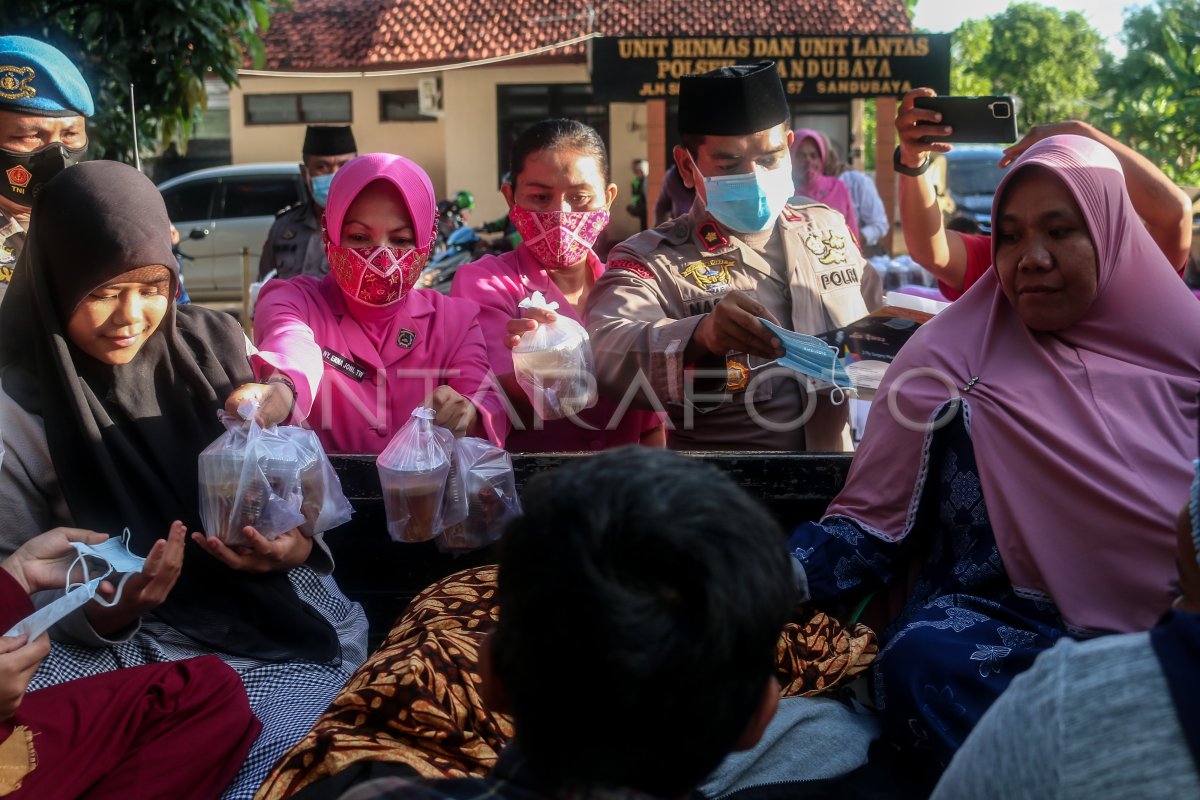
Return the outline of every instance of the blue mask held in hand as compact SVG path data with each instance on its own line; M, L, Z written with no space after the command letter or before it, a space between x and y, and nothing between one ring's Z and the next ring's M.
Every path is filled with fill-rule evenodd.
M327 205L328 196L331 183L334 176L333 174L312 176L310 180L312 195L315 202L323 207Z
M705 203L708 211L721 224L737 232L750 233L766 231L773 225L794 192L790 159L784 158L780 166L774 169L743 174L703 178L706 197Z
M846 391L856 391L853 382L838 356L838 350L822 340L810 335L802 334L787 330L759 317L760 322L781 341L785 354L774 363L821 381L834 384L829 398L836 405L843 402Z
M25 635L27 641L31 641L65 617L93 599L105 606L110 607L119 603L125 583L132 574L141 572L145 560L128 551L129 531L126 530L121 538L111 538L96 546L80 542L70 542L79 555L68 571L65 594L35 612L19 622L3 635L9 637ZM124 573L111 600L106 600L96 595L101 582L113 573ZM94 578L90 576L88 558L103 561L107 568L104 573ZM82 569L82 580L78 582L71 581L70 575L77 565Z

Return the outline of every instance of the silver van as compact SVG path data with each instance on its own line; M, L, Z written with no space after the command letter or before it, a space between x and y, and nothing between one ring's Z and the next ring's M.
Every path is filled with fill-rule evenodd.
M181 234L180 250L191 259L182 263L188 293L195 302L241 301L243 281L242 248L249 248L251 279L256 277L262 247L277 212L299 201L305 193L297 162L243 164L203 169L170 179L159 185L170 218Z

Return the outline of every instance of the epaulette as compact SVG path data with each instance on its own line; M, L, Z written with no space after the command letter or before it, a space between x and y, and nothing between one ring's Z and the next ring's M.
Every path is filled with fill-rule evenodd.
M303 205L303 201L297 201L297 202L283 208L276 212L275 215L276 218L280 217L289 212L298 208Z
M804 202L790 202L785 205L781 214L784 219L790 222L796 222L801 221L812 211L833 211L828 205L812 200L807 200Z

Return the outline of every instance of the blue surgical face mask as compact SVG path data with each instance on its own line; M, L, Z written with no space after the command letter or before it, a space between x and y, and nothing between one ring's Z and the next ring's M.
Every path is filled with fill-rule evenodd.
M718 222L735 231L746 233L762 232L767 230L773 225L794 191L790 157L784 157L775 169L736 175L703 178L707 209Z
M312 195L315 202L323 207L327 205L327 202L330 186L334 176L333 174L311 176L310 180Z
M11 637L24 634L27 641L31 641L65 617L93 599L105 606L114 607L120 600L124 585L130 576L141 571L145 561L128 550L129 533L127 529L122 537L109 539L99 545L92 546L81 542L71 542L72 547L79 553L68 574L65 594L17 623L4 636ZM124 577L117 584L113 598L107 601L97 595L100 583L114 573L123 573ZM108 568L100 575L92 579L87 559L94 559L104 562ZM82 582L73 582L69 576L77 564L82 572Z
M853 382L838 356L838 350L822 340L813 336L792 332L761 318L759 320L781 341L785 354L774 363L786 367L821 381L833 384L834 388L830 398L836 404L842 402L846 390L854 391Z

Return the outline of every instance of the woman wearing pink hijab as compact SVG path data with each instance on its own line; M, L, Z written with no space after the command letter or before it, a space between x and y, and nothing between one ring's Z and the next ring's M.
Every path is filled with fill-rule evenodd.
M329 452L379 453L420 404L436 410L435 423L460 434L495 437L493 416L501 413L498 399L489 390L487 354L474 303L412 288L428 259L436 232L436 198L428 176L416 163L397 155L378 153L358 157L340 169L331 184L324 219L324 235L331 272L324 277L306 276L268 282L256 305L255 340L263 358L260 378L294 387L294 419L314 429Z
M999 187L993 209L995 267L961 298L918 331L888 370L846 484L821 521L796 529L789 544L805 568L813 597L851 599L889 583L912 587L902 612L883 636L873 685L887 735L935 776L1001 690L1059 638L1148 630L1172 603L1175 566L1173 527L1179 497L1188 492L1200 393L1200 305L1181 283L1130 205L1119 162L1108 148L1080 136L1052 136L1021 155Z
M665 442L663 427L654 413L626 407L616 398L600 397L595 405L568 419L536 420L532 405L514 378L512 350L524 332L563 315L583 325L583 310L593 286L606 267L590 248L607 223L617 187L610 182L607 152L597 131L575 120L547 119L530 126L515 140L510 156L510 181L502 187L512 220L523 240L515 249L498 256L487 256L458 268L450 294L476 302L497 384L504 388L517 418L504 443L511 452L588 451L635 443L662 446ZM557 304L557 313L528 309L524 314L519 304L539 292Z
M835 176L824 175L827 150L827 144L822 134L816 130L804 128L795 131L792 148L793 176L797 195L809 198L830 207L842 214L848 227L855 236L859 237L858 223L849 189Z

